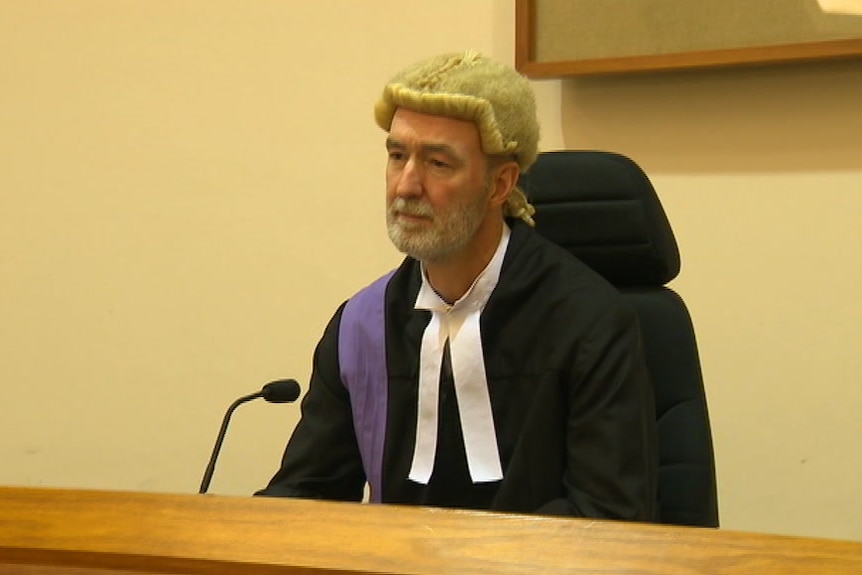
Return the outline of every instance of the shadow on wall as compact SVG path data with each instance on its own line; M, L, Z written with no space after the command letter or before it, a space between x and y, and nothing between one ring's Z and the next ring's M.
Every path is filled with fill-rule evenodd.
M725 173L781 171L862 170L862 59L851 60L674 72L574 78L562 81L562 112L563 134L566 147L611 150L634 157L650 173Z

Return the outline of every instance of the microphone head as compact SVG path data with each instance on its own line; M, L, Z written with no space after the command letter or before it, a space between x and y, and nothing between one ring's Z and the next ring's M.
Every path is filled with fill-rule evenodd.
M284 379L271 382L264 385L261 391L261 395L267 402L276 403L287 403L295 401L299 396L301 392L300 386L296 380L292 379Z

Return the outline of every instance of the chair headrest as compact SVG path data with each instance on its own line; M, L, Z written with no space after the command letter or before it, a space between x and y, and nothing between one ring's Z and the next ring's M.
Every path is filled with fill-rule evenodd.
M679 251L668 220L650 180L637 164L627 157L611 152L567 150L541 153L532 168L521 177L520 185L536 209L536 231L573 254L613 284L619 286L661 286L676 277L680 269Z

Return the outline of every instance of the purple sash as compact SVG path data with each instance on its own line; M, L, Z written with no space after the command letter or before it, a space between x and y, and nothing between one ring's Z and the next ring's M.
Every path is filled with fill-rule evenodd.
M350 298L343 311L339 328L338 350L341 378L350 396L355 433L371 495L371 501L377 503L381 501L381 487L383 455L387 418L388 376L386 357L385 324L385 296L388 283L395 271L379 279Z

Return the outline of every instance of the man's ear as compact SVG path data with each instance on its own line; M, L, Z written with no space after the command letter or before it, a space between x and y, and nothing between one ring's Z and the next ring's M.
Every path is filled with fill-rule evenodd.
M493 168L491 172L492 191L490 198L490 202L493 207L498 207L504 204L517 184L520 173L520 169L518 165L515 161L507 161Z

